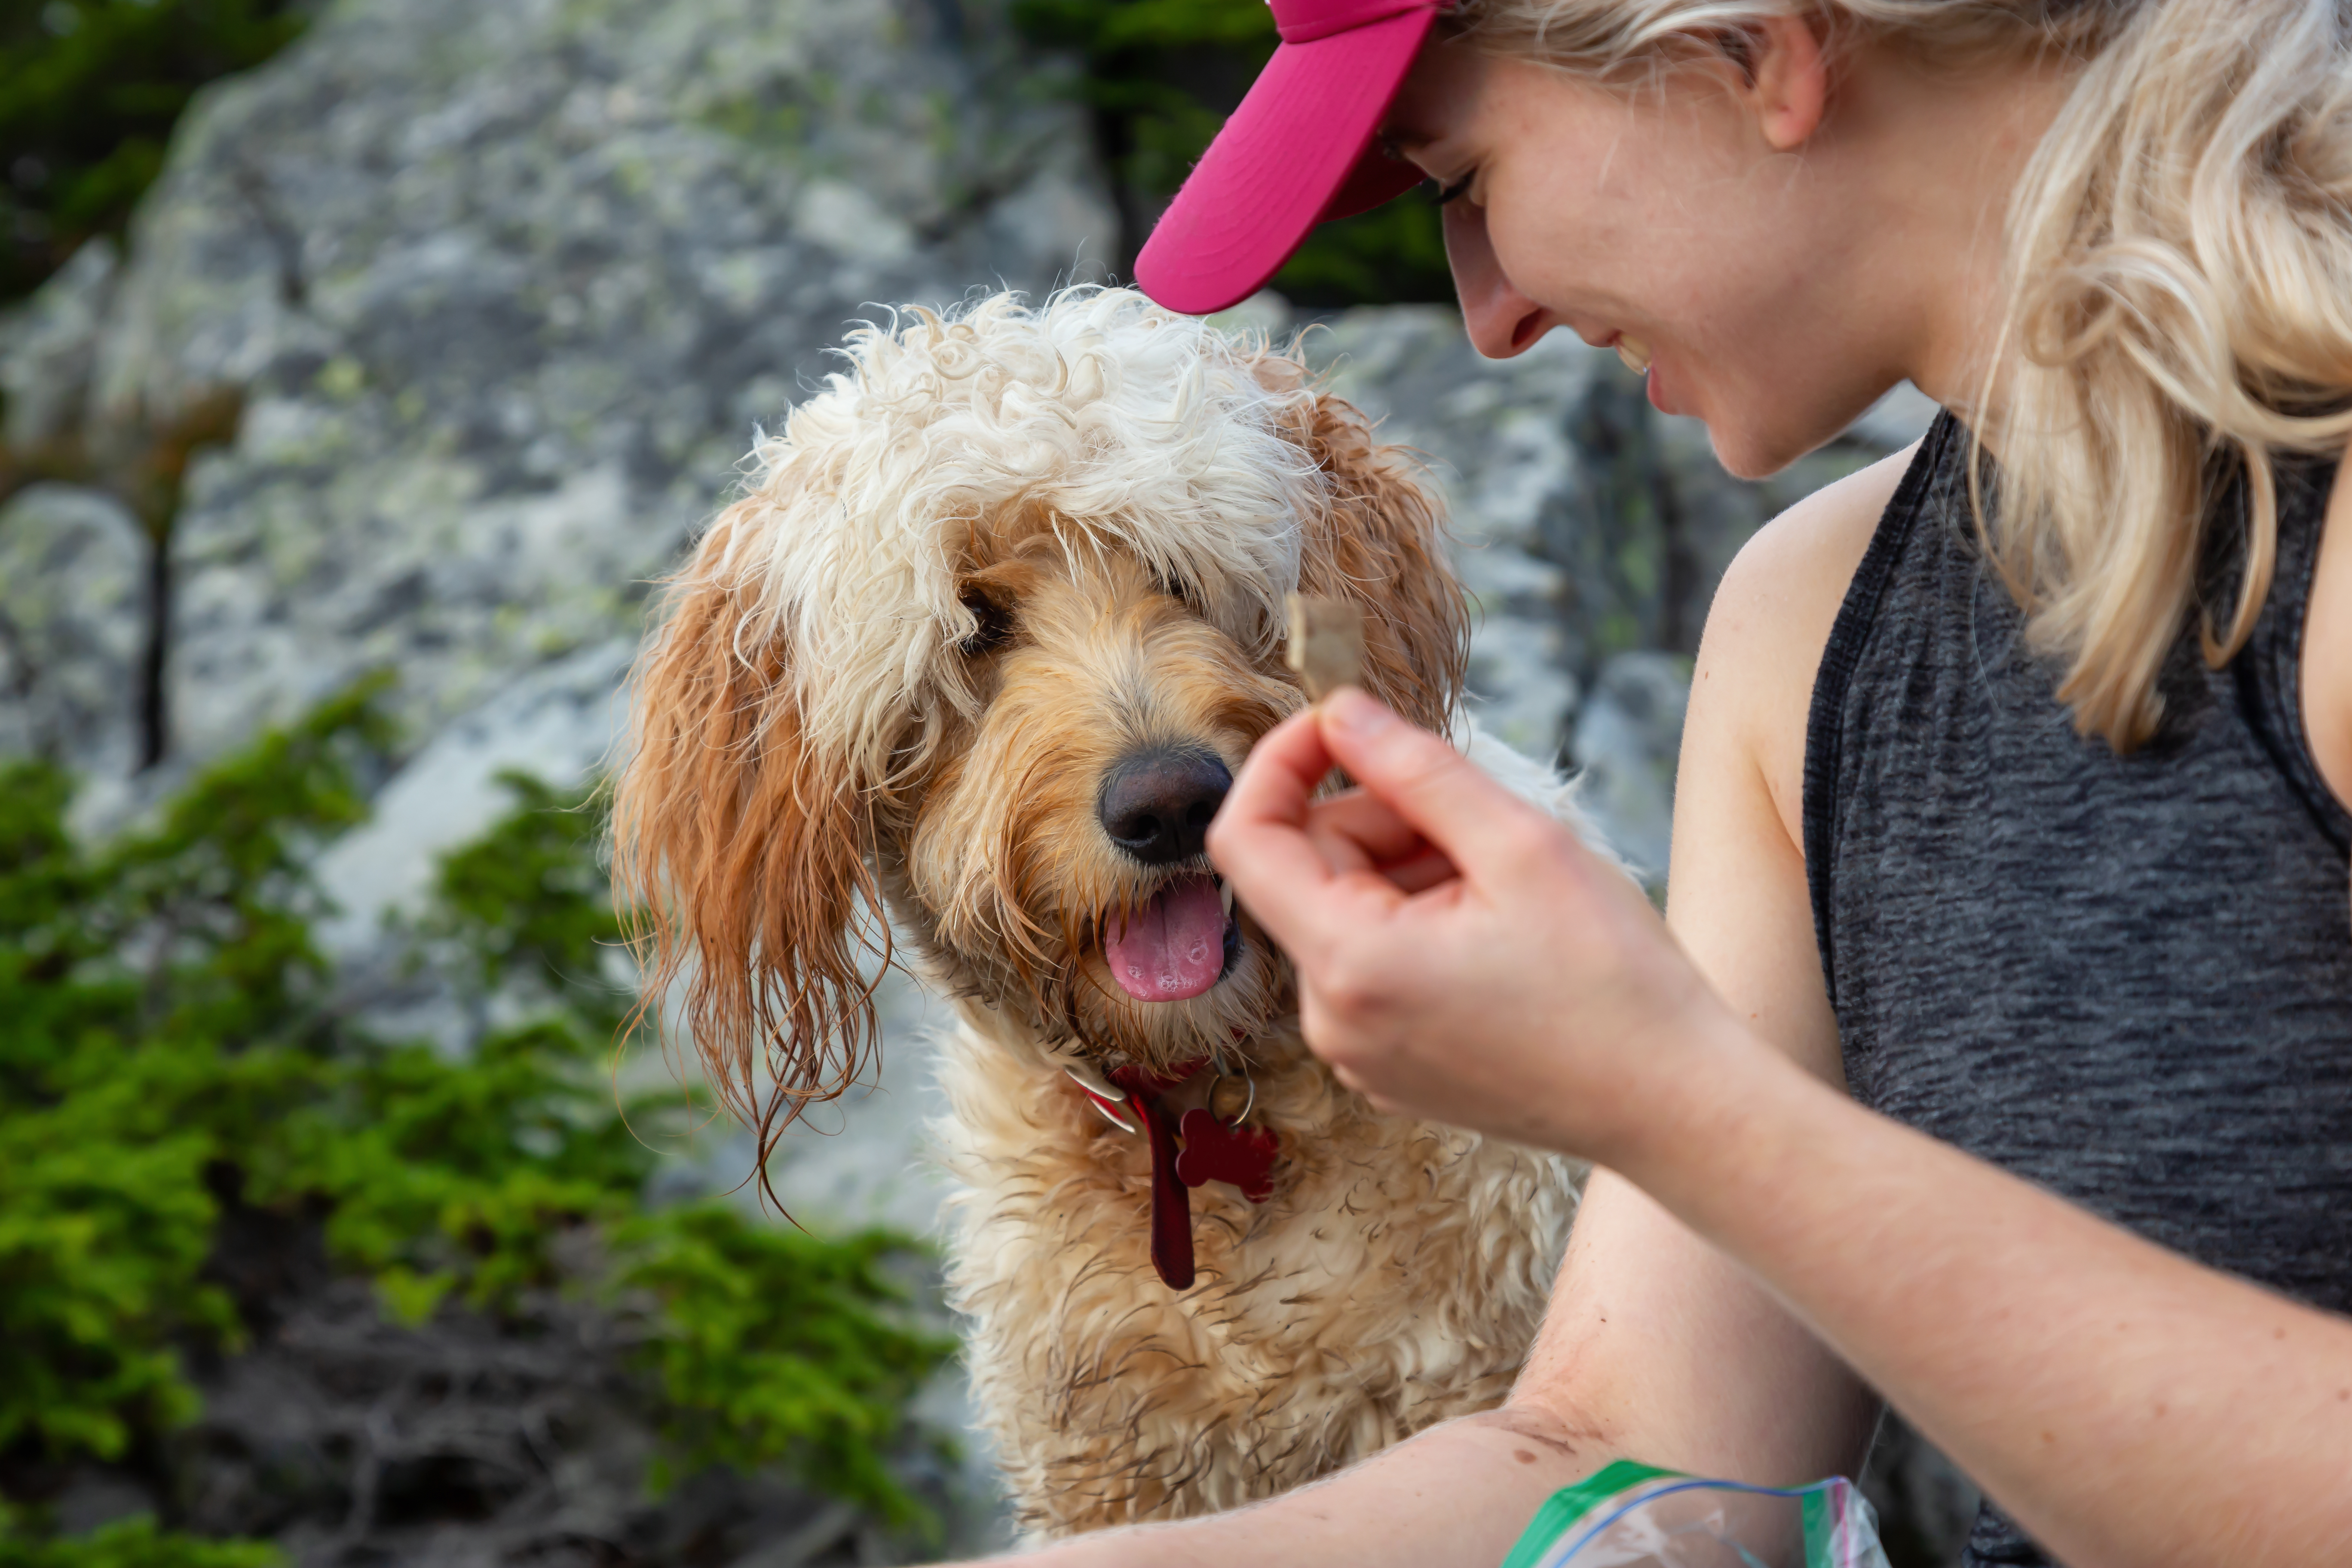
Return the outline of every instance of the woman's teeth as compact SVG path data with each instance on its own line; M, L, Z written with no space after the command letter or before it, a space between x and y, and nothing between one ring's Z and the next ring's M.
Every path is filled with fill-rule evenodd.
M1653 357L1650 347L1644 341L1621 333L1615 344L1616 352L1622 362L1636 374L1647 374Z

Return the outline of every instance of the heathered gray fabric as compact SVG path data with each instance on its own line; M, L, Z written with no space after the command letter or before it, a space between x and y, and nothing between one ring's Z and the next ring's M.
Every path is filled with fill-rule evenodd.
M2074 733L2050 667L2021 647L2021 615L1978 552L1965 493L1968 434L1948 415L1934 427L1883 519L1838 618L1817 679L1807 744L1804 834L1818 936L1853 1093L1866 1103L2189 1257L2335 1311L2352 1310L2352 909L2347 906L2352 819L2319 779L2301 728L2297 666L2305 607L2332 467L2282 470L2282 551L2275 584L2253 641L2225 669L2208 672L2186 636L2163 680L2170 712L2158 742L2126 757ZM2049 1561L1990 1508L1976 1522L1968 1564L2038 1564ZM2035 1389L2014 1389L2017 1420L2032 1421Z

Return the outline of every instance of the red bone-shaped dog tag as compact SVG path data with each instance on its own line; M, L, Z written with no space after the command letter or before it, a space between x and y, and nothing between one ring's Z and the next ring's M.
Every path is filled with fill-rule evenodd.
M1227 1126L1207 1109L1186 1110L1178 1126L1184 1146L1176 1162L1176 1174L1190 1188L1213 1180L1225 1182L1240 1189L1252 1203L1265 1203L1273 1192L1272 1171L1278 1151L1278 1140L1271 1129Z
M1227 1126L1203 1108L1185 1112L1179 1128L1171 1128L1159 1097L1201 1069L1204 1062L1179 1064L1170 1078L1161 1078L1130 1063L1106 1075L1142 1125L1150 1151L1151 1178L1149 1215L1150 1258L1158 1274L1171 1290L1190 1289L1195 1279L1195 1259L1189 1210L1189 1188L1214 1179L1236 1185L1254 1204L1267 1201L1272 1192L1272 1167L1278 1154L1279 1140L1271 1130ZM1097 1108L1124 1126L1111 1102L1079 1073L1071 1073ZM1180 1153L1176 1146L1180 1130L1187 1144Z

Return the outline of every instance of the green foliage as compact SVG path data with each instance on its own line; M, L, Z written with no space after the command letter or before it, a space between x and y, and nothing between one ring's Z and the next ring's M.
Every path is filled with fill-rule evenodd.
M508 771L499 776L516 802L515 809L483 838L453 853L443 862L438 933L468 947L477 956L484 984L523 979L562 995L574 1011L611 1027L618 1025L627 992L596 977L604 957L621 945L625 935L593 855L600 821L591 814L587 795L563 794L520 772Z
M1039 44L1073 52L1082 68L1073 90L1094 112L1100 148L1128 217L1120 266L1129 268L1150 219L1178 186L1279 42L1265 0L1016 0L1014 17L1025 35ZM1454 299L1436 210L1410 196L1372 212L1319 227L1272 282L1296 303L1317 307Z
M100 232L121 233L135 203L160 170L171 129L196 89L208 81L266 59L300 32L309 8L296 0L21 0L0 10L0 219L8 243L0 244L0 300L28 291L85 239Z
M332 1203L326 1237L339 1260L372 1273L397 1315L421 1321L454 1287L478 1306L499 1306L521 1289L555 1283L551 1238L574 1225L614 1222L631 1213L655 1157L631 1132L596 1062L609 1047L628 991L600 972L621 933L593 855L600 824L580 795L565 795L521 774L505 775L518 806L478 840L445 858L428 934L451 951L453 979L481 995L510 988L537 1007L520 1022L484 1032L465 1060L453 1060L425 1044L347 1041L320 1092L289 1117L252 1172L257 1198L286 1205L313 1194ZM668 1094L631 1109L644 1114L677 1100Z
M44 1538L17 1530L0 1513L0 1568L280 1568L282 1555L266 1543L243 1541L212 1541L159 1530L152 1520L144 1516L107 1524L85 1536L66 1539Z
M173 1425L194 1409L172 1342L187 1332L232 1342L237 1331L226 1298L200 1279L215 1210L206 1168L266 1133L276 1111L319 1078L320 1059L304 1048L324 970L303 921L298 854L360 816L350 752L383 742L383 724L362 690L205 774L148 829L93 857L64 830L65 782L45 763L18 763L0 773L0 1448L28 1438L57 1457L118 1458L135 1431Z
M481 839L446 858L420 940L425 961L488 1023L465 1055L368 1037L338 1018L310 923L323 908L303 868L320 844L364 816L360 783L391 741L372 689L360 689L203 773L146 827L92 851L66 831L68 782L41 763L0 770L0 1457L38 1466L136 1457L197 1409L183 1356L198 1346L232 1354L247 1335L236 1303L205 1274L225 1202L319 1215L337 1266L372 1277L391 1315L419 1323L454 1295L497 1314L526 1289L593 1288L654 1302L645 1358L682 1466L784 1464L897 1521L919 1519L886 1462L908 1434L906 1402L949 1347L909 1325L884 1264L911 1244L878 1232L835 1241L772 1228L719 1203L648 1210L642 1198L657 1157L632 1131L698 1110L676 1091L619 1101L605 1064L630 986L594 847L602 824L583 797L510 776L516 807ZM241 1568L271 1561L244 1544L193 1542L137 1522L65 1542L13 1523L0 1498L0 1568ZM603 1230L624 1262L600 1281L568 1277L553 1244L583 1226Z
M885 1272L885 1264L906 1252L902 1239L875 1230L835 1241L751 1222L732 1206L707 1202L641 1218L615 1232L622 1284L652 1291L665 1306L666 1325L651 1353L671 1404L668 1431L688 1470L713 1465L746 1468L781 1458L792 1461L824 1490L865 1503L896 1524L929 1525L882 1461L905 1426L905 1404L953 1348L952 1342L922 1331L889 1309L905 1306L908 1293Z

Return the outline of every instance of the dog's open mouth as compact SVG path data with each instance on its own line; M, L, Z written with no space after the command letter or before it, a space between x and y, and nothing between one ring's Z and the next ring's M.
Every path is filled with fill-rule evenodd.
M1240 952L1240 933L1231 910L1231 893L1220 878L1197 873L1169 883L1123 921L1114 915L1106 924L1104 952L1113 980L1132 997L1144 1002L1171 1002L1200 995L1218 984Z

